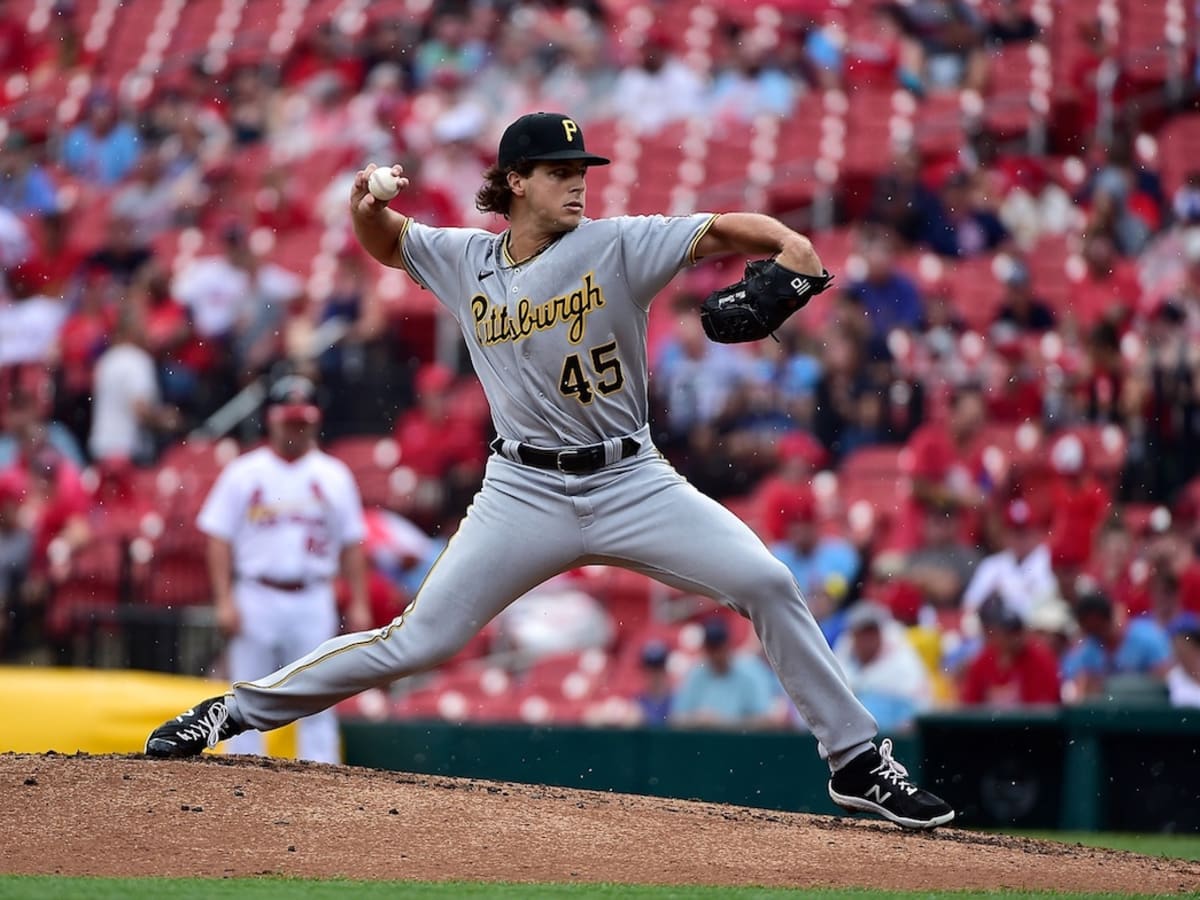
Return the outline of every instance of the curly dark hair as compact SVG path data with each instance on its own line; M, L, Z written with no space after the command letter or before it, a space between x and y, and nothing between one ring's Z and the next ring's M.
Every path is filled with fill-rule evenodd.
M536 165L536 161L522 159L509 166L503 168L495 164L484 173L484 183L477 192L475 202L477 208L482 212L499 214L507 218L510 212L513 194L507 180L508 174L514 171L523 178L531 175Z

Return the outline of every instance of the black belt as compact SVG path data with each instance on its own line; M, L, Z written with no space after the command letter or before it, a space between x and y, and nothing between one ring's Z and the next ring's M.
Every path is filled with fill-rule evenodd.
M517 453L522 463L533 467L570 474L589 474L606 466L607 445L603 443L560 450L549 450L522 443L517 446ZM638 454L641 445L631 437L624 437L621 442L622 453L620 458L625 459ZM493 451L500 452L503 442L501 438L497 438L489 445Z
M300 592L314 585L324 583L325 579L318 579L310 581L293 580L293 581L278 580L263 576L249 578L253 581L278 591L291 593Z

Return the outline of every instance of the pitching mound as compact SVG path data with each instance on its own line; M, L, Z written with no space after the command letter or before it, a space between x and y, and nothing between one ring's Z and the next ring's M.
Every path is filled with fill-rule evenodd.
M1193 892L1200 888L1200 864L942 828L930 834L907 833L886 824L661 799L237 757L163 762L132 756L77 756L0 754L0 806L6 814L4 869L12 873L117 876L242 876L259 874L370 879L471 880L862 887L909 889L1013 888L1094 891Z

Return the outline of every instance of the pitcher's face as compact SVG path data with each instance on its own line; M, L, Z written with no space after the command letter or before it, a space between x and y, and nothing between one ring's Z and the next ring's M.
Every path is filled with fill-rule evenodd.
M572 230L579 225L584 213L586 197L586 165L580 161L540 161L528 177L523 177L515 173L510 174L510 182L516 195L523 198L525 209L541 229L550 233L559 233Z

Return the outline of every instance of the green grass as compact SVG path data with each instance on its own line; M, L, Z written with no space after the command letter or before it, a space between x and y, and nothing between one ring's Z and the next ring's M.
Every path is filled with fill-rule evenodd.
M125 879L69 878L50 876L0 876L0 898L18 900L127 900L134 897L173 900L325 900L329 898L362 900L417 900L451 900L479 898L486 900L551 900L557 898L592 900L692 900L796 900L801 897L816 900L927 900L967 898L1057 898L1114 900L1155 895L1003 891L991 892L899 892L889 891L697 887L691 888L618 885L543 885L446 882L435 883L419 882L312 881L287 878L212 879Z
M1134 834L1098 832L1007 831L1006 834L1087 846L1125 850L1147 855L1200 861L1200 835L1162 834Z

